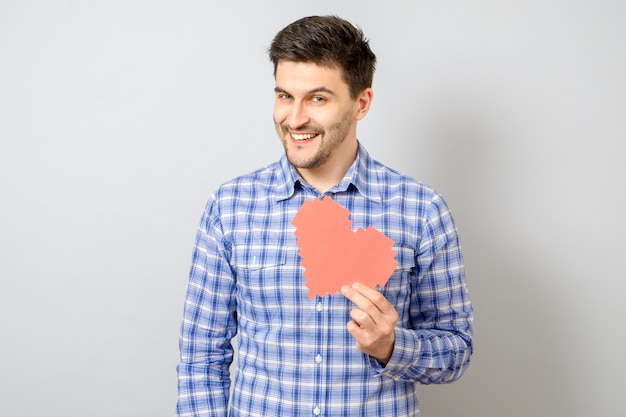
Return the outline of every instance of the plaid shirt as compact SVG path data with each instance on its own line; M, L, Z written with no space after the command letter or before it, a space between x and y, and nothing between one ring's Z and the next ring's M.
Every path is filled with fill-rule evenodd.
M463 262L454 221L445 202L434 190L371 159L360 144L358 156L341 182L325 193L350 211L354 229L372 226L393 240L399 265L381 292L399 312L392 357L386 366L360 352L346 329L352 304L342 295L308 298L292 222L303 201L322 196L302 180L284 156L278 162L222 185L209 199L197 233L180 336L181 361L178 367L178 416L226 416L229 405L230 365L233 359L232 337L238 336L238 358L230 411L231 417L272 416L420 416L415 384L446 383L458 379L468 366L472 350L472 307L467 292Z

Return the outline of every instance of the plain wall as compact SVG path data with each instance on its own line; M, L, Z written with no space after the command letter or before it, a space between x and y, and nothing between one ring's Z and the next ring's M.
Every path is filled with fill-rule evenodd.
M206 198L222 181L277 160L283 152L272 125L273 77L265 51L275 33L293 20L310 14L337 14L363 27L379 60L373 108L359 127L359 138L375 158L437 188L451 204L461 234L475 315L475 354L468 373L454 385L420 387L423 417L609 416L623 408L626 339L624 251L626 104L626 4L622 1L421 1L407 2L319 1L309 4L292 1L68 1L0 0L0 335L0 416L168 416L174 414L179 327L194 235Z

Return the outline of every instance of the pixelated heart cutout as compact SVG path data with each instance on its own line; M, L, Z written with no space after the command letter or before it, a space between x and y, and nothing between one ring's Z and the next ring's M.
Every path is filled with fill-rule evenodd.
M353 231L349 211L327 196L322 199L306 200L292 221L296 228L297 244L300 249L299 253L306 280L305 286L309 288L308 297L314 299L316 295L323 297L327 294L332 295L340 290L343 285L349 285L357 281L372 287L386 284L398 263L395 259L396 253L393 249L394 241L371 226Z

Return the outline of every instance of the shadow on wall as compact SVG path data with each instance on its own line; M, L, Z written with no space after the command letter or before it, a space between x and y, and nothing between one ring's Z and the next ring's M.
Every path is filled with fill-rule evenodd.
M452 385L419 387L423 416L508 417L563 415L574 415L580 408L576 401L583 396L576 388L576 374L572 369L578 358L566 341L567 325L573 321L559 305L563 290L555 287L550 275L558 266L552 264L548 253L538 253L539 246L524 241L525 229L533 226L524 209L530 197L521 195L515 183L526 176L518 171L518 159L511 144L515 137L475 112L470 111L460 112L440 111L446 120L431 118L419 145L420 165L430 176L422 179L441 191L453 210L460 231L468 277L468 283L475 310L475 349L471 366L461 380ZM543 239L545 235L538 235L536 239Z

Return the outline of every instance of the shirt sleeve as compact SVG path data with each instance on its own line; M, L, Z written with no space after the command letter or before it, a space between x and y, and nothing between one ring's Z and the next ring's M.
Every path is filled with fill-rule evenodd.
M225 243L215 200L212 196L203 215L197 232L189 277L179 341L180 353L180 362L177 367L178 377L178 399L176 409L176 416L226 416L227 412L230 383L229 367L233 359L233 351L231 340L236 333L236 321L235 278L229 264L229 249Z
M472 352L472 334L473 310L467 288L463 260L456 227L450 211L444 200L439 195L434 194L423 221L421 238L416 256L416 275L412 281L412 304L410 309L412 329L396 328L394 349L389 362L383 368L379 363L371 362L381 374L397 380L409 380L425 384L453 382L462 376L468 366Z

